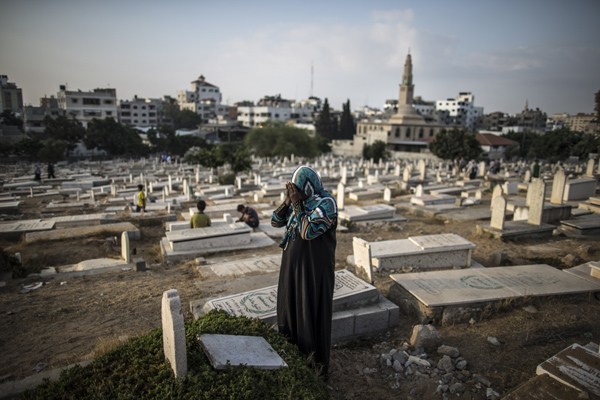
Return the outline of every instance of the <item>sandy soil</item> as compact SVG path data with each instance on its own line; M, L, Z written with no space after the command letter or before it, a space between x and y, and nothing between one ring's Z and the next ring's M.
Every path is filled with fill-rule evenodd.
M162 226L140 226L142 240L133 242L138 257L143 257L151 267L149 272L117 271L88 276L52 279L28 278L8 281L7 286L0 294L0 351L0 377L10 374L10 379L19 379L37 373L32 370L39 363L49 364L45 370L92 358L129 337L138 335L160 326L160 299L165 290L177 288L181 297L185 319L190 319L189 301L216 295L201 291L194 283L201 280L192 263L169 265L159 264L157 244L165 232ZM530 299L528 303L537 309L537 313L526 312L521 304L493 313L473 325L466 323L437 327L446 345L455 346L468 361L470 372L483 375L491 381L493 389L502 394L535 376L535 366L575 341L582 344L600 341L600 301L592 297L585 299L567 297L554 299ZM336 255L336 268L346 268L346 258L352 251L352 237L357 236L369 241L400 239L422 234L455 233L476 244L472 259L489 267L489 256L498 251L506 251L511 265L542 263L541 259L558 259L568 254L577 254L585 261L597 260L600 253L600 236L579 239L557 236L550 238L508 242L475 235L475 224L408 216L409 221L398 225L366 228L355 226L349 232L339 234ZM333 399L442 398L433 394L437 385L434 379L414 381L401 378L399 387L391 388L395 381L389 377L394 372L380 366L379 355L400 346L410 337L413 325L420 323L416 318L401 314L400 326L386 334L335 347L332 353L330 385ZM80 240L28 244L22 242L0 241L0 247L10 253L21 252L25 265L56 266L71 264L87 259L103 257L119 257L120 249L110 238L96 237ZM575 326L583 326L579 334L550 343L523 346L524 342L535 337L548 335ZM43 206L50 198L26 199L21 209L23 219L38 218ZM391 285L388 275L378 274L374 283L384 295ZM484 388L466 391L459 399L485 399ZM45 282L45 286L25 294L19 294L22 286L39 281ZM498 337L502 347L491 346L486 340L488 336ZM584 254L577 251L582 244L591 245L592 250ZM255 251L235 252L240 257L257 255ZM378 373L364 374L364 368L378 368Z

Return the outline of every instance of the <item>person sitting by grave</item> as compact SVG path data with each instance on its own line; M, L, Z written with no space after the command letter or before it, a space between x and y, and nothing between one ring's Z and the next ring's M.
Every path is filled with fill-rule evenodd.
M146 208L146 198L145 194L143 190L144 186L140 184L137 187L138 191L136 195L135 196L136 212L144 212Z
M201 228L211 226L211 220L209 216L204 213L205 207L206 209L206 204L204 200L199 200L197 203L198 212L193 215L190 220L190 229Z
M324 188L320 176L309 166L300 166L293 174L291 181L286 183L287 198L273 213L271 223L273 227L286 227L284 238L280 245L283 250L279 277L277 303L277 313L278 329L293 343L298 345L301 351L307 354L314 353L315 360L322 368L321 375L327 380L331 346L331 340L337 217L337 203Z
M237 205L237 211L241 213L240 218L235 222L245 222L249 226L253 228L258 227L259 223L259 218L257 212L252 208L248 206L242 204Z

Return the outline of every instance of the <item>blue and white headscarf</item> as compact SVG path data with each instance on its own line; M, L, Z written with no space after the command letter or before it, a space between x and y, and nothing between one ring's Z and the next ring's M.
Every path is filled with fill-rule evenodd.
M300 166L294 172L291 180L299 189L305 193L307 197L302 203L302 208L299 210L294 210L290 207L287 214L286 232L280 247L285 248L290 239L294 239L297 231L298 231L303 239L310 240L322 234L337 224L337 204L329 192L324 189L321 179L314 169L308 166Z

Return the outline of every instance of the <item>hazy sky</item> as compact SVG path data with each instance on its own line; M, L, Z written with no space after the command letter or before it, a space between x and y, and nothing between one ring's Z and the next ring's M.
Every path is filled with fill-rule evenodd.
M593 112L595 94L600 88L600 0L480 1L353 1L173 1L3 0L0 9L0 72L23 89L25 103L38 105L40 96L55 95L61 84L67 84L69 89L86 91L101 87L117 88L117 98L176 96L176 90L190 90L190 83L203 73L208 82L221 87L224 103L258 99L266 95L281 94L283 98L306 99L311 93L311 63L314 67L313 95L326 98L336 110L349 98L353 109L365 105L381 108L386 99L397 98L405 59L409 48L413 59L415 94L427 100L440 100L457 96L459 92L473 92L476 106L484 106L484 112L502 111L512 113L521 112L527 99L531 108L538 107L549 114L557 112Z

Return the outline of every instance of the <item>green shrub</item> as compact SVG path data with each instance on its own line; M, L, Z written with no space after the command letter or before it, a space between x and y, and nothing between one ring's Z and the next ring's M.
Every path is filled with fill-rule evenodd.
M132 340L95 359L93 363L83 368L78 366L62 372L59 380L53 383L46 381L35 389L24 393L21 399L237 399L325 399L329 397L326 387L317 377L312 365L296 346L288 343L282 335L260 320L241 317L234 317L223 311L212 311L196 321L186 323L186 337L188 364L188 376L183 379L176 379L163 353L162 332L160 328ZM212 368L199 343L198 336L203 333L263 336L284 360L289 368L277 370L264 370L242 366L236 367L229 366L225 371L217 371Z
M219 176L218 180L220 185L231 185L235 184L235 180L237 175L234 173L231 173L227 174L223 174Z

